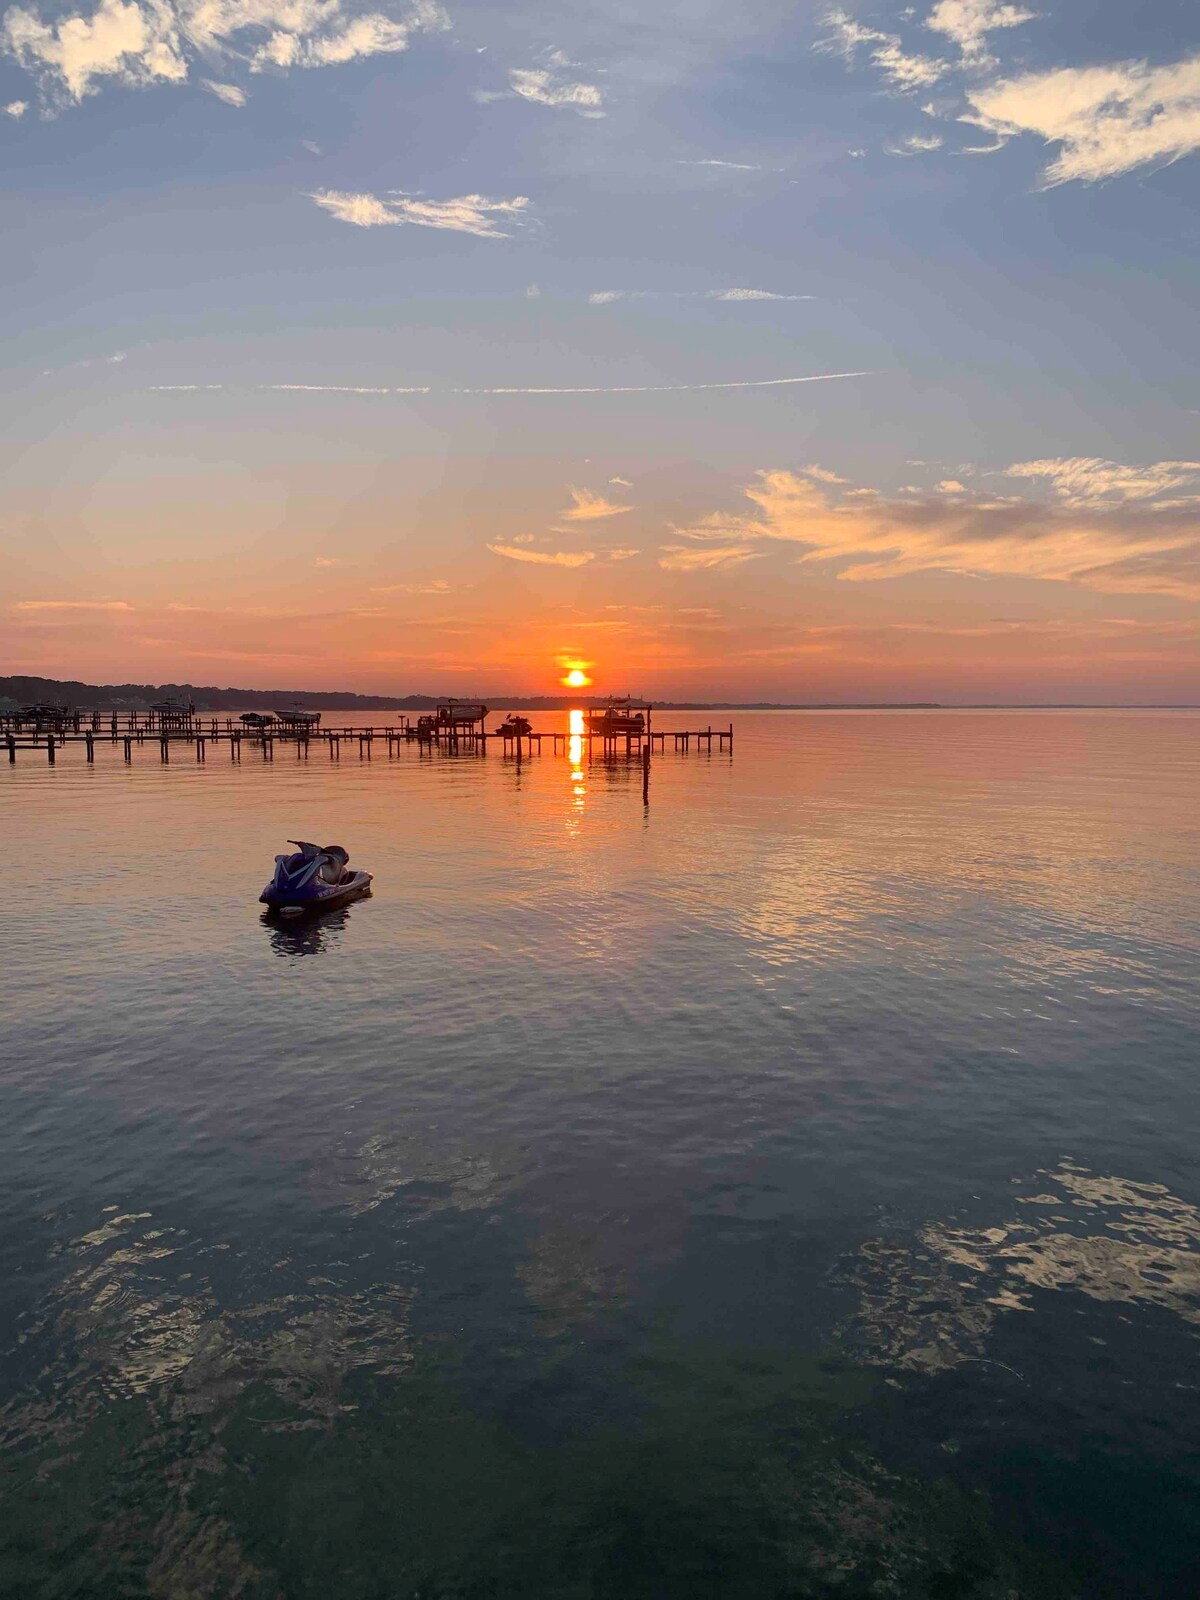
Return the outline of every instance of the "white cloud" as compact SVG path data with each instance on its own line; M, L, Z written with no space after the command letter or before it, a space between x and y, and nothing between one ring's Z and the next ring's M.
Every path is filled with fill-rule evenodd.
M1200 462L1164 461L1141 467L1125 465L1100 458L1055 458L1018 463L1006 468L1008 476L1045 480L1066 505L1077 507L1109 506L1150 500L1181 488L1200 488ZM1184 503L1177 498L1170 503L1172 508Z
M515 93L526 100L549 107L574 109L582 116L596 118L604 116L602 93L598 86L589 84L556 82L552 74L545 69L515 69L510 74L510 83Z
M155 81L180 82L187 77L176 13L162 0L103 0L90 15L68 15L46 24L35 11L16 6L7 11L0 26L0 44L27 69L58 87L69 99L77 101L93 91L94 80L108 76L138 85Z
M639 549L631 548L617 548L606 552L607 559L614 562L620 562L635 557L641 553Z
M542 292L540 286L535 283L530 283L525 290L525 297L528 299L537 299L541 297Z
M1014 137L1032 134L1057 151L1040 176L1043 189L1073 181L1094 182L1150 165L1169 163L1200 150L1200 54L1158 66L1139 60L1083 67L1068 66L1003 76L986 47L989 34L1014 28L1038 15L1025 6L1002 0L936 0L925 26L960 46L958 63L906 53L899 36L861 25L840 8L825 17L826 33L815 48L838 53L851 62L863 52L892 88L900 92L925 88L956 72L968 76L963 90L968 108L958 120L987 131L992 142L965 148L963 154L992 154ZM910 154L933 147L912 136L887 146L890 154ZM932 115L950 115L949 105L928 104L922 108Z
M788 294L749 288L733 288L725 290L708 292L706 298L727 302L764 301L797 301L814 299L811 295Z
M884 147L886 154L899 157L909 157L940 150L944 144L944 139L938 135L927 135L913 134L888 143Z
M564 519L573 522L585 522L605 519L631 511L634 507L613 503L602 496L593 494L586 490L572 488L570 492L572 496L573 505L561 513Z
M704 159L680 159L676 164L715 168L721 168L740 171L758 171L763 170L761 166L757 164L744 163L712 158Z
M489 543L487 547L494 554L513 560L543 565L551 565L569 568L577 568L587 564L595 559L595 553L590 551L570 552L545 552L523 547L509 546Z
M1092 182L1122 174L1151 163L1170 163L1200 148L1200 59L1200 55L1174 64L1152 67L1144 61L1085 68L1063 68L1001 80L966 91L972 113L962 119L993 133L998 143L1028 132L1061 149L1042 174L1042 187L1051 187L1074 180Z
M936 486L937 490L941 493L948 494L961 494L966 492L963 484L957 480L947 479L939 482Z
M629 487L633 486L631 481L619 476L615 476L609 479L609 483L616 486Z
M364 227L410 223L416 225L462 232L485 238L504 238L510 235L498 222L519 219L530 203L528 198L520 196L505 200L493 200L477 194L466 195L443 201L431 201L399 192L395 198L380 199L374 195L322 189L309 197L341 221Z
M833 10L823 18L827 33L816 48L838 53L850 61L861 47L868 46L870 60L883 74L890 85L899 92L910 92L931 86L945 76L950 69L949 62L903 51L900 37L862 26L856 22L844 10Z
M231 107L240 108L246 105L248 96L244 90L234 85L226 84L211 80L203 80L203 87L223 102Z
M449 24L439 5L419 0L400 21L375 12L348 14L340 0L101 0L91 11L69 12L46 22L36 9L15 5L6 12L0 25L0 47L34 74L51 104L80 101L107 80L130 86L187 80L193 54L209 64L225 58L248 61L252 72L272 67L317 67L406 49L414 32L446 28ZM232 87L205 80L205 85L233 105Z
M22 118L28 109L28 102L20 100L15 100L5 105L3 109L5 114L11 118L16 119Z
M588 295L588 303L597 306L608 305L621 300L665 298L678 299L704 299L731 303L765 301L805 301L815 299L813 295L784 293L750 288L735 287L727 289L703 291L665 290L609 290L593 292Z
M987 35L991 32L1012 28L1035 18L1037 13L1018 5L1004 3L1000 0L938 0L925 23L928 28L943 34L957 43L966 57L980 56L985 50Z
M547 67L510 70L509 81L513 93L533 103L553 108L573 110L585 117L596 118L604 116L602 91L598 85L572 79L571 70L578 66L561 51L554 51L546 57Z

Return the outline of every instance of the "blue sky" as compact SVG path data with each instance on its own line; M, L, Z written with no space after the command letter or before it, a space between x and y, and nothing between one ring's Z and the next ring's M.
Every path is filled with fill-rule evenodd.
M100 7L9 6L0 25L0 152L8 170L0 406L5 420L0 538L9 575L0 642L11 670L366 687L540 686L560 654L635 674L648 691L907 697L1194 698L1200 689L1200 438L1195 262L1200 134L1200 17L1182 4L1029 6L985 0L864 8L671 0L650 9L625 4L356 6L349 0L106 0Z

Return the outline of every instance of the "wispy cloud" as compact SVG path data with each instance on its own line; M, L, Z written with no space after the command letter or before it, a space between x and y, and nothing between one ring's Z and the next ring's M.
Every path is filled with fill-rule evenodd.
M120 365L128 359L128 351L118 351L106 356L87 357L60 367L43 369L41 375L45 377L54 375L58 373L83 369L99 365Z
M433 580L425 583L400 583L372 587L370 593L383 595L394 594L417 595L446 595L452 592L450 584L443 580Z
M730 380L684 384L596 386L506 386L455 387L419 386L354 386L280 383L248 386L255 392L333 393L366 396L415 396L445 394L465 396L543 396L674 393L760 389L877 376L874 371L857 371L749 380ZM193 392L238 391L239 385L213 384L163 384L149 386L150 392Z
M18 601L13 604L12 609L17 612L106 612L129 613L134 608L126 602L118 600L89 600L31 599Z
M1153 500L1181 489L1200 490L1200 462L1164 461L1141 467L1126 465L1099 458L1055 458L1018 463L1006 468L1007 476L1045 480L1067 506L1092 507ZM1194 503L1200 506L1200 492L1193 496ZM1180 502L1176 499L1171 502L1173 508Z
M813 300L813 295L802 294L782 293L760 289L737 287L718 291L709 291L705 297L711 299L726 302L769 301L792 301Z
M1173 64L1151 67L1146 61L1030 73L966 90L971 110L963 119L994 134L997 148L1015 135L1032 134L1061 149L1041 174L1042 187L1049 188L1072 181L1092 182L1121 175L1148 164L1173 162L1200 149L1200 59L1200 55Z
M560 513L564 520L575 522L587 522L605 519L634 510L632 506L615 503L600 495L576 488L571 488L572 506Z
M546 58L547 64L543 67L511 70L509 74L510 87L514 94L530 102L555 109L570 109L587 118L603 118L603 91L594 83L581 81L573 77L573 71L579 64L571 61L563 51L554 51Z
M930 135L912 134L884 144L884 151L889 155L899 157L909 157L936 151L942 148L945 142L941 135Z
M0 23L0 47L34 75L49 106L79 102L108 82L128 86L186 82L195 59L208 64L224 58L247 62L252 71L333 65L376 54L405 51L415 33L444 29L448 24L445 14L433 0L420 0L399 20L378 12L346 10L341 0L100 0L92 9L60 12L47 22L35 7L11 6Z
M499 223L519 221L531 202L526 196L495 200L474 193L438 202L399 192L394 197L380 198L371 194L324 189L314 192L309 197L339 220L361 227L409 224L466 233L485 238L507 238L511 233Z
M988 501L955 490L906 500L842 497L802 472L764 471L744 492L757 511L746 515L717 513L678 533L697 544L693 557L688 546L668 547L667 554L679 556L678 571L722 563L720 557L737 549L739 541L760 549L771 541L791 543L802 549L801 561L840 563L837 577L852 583L890 579L930 570L1072 582L1088 588L1115 593L1159 593L1200 600L1200 516L1196 509L1167 504L1113 507L1052 505L1011 497Z
M28 110L28 102L21 100L15 100L6 104L3 108L5 115L15 120L22 118Z
M591 292L588 297L589 304L601 306L624 300L669 299L702 299L734 303L760 301L806 301L814 299L813 295L776 292L762 289L736 287L726 289L702 291L670 290L606 290Z
M840 54L847 60L853 60L859 50L866 48L871 62L883 75L890 87L901 93L908 93L933 86L950 71L950 62L904 51L900 37L860 25L844 10L836 9L829 12L824 19L826 33L815 48Z
M517 561L542 565L550 565L567 568L578 568L595 560L595 553L591 551L565 552L552 552L536 550L525 546L502 545L488 543L487 548L496 555Z
M207 79L202 81L204 88L224 103L235 108L240 108L246 106L248 97L246 91L238 86L219 82L214 80Z
M631 481L619 476L614 476L608 480L611 485L619 486L629 488L633 486Z
M680 159L676 164L713 168L720 168L739 171L759 171L763 170L760 165L712 158L702 159Z
M761 553L741 543L726 545L713 545L695 546L665 545L660 550L658 565L665 570L685 573L737 566L756 558Z

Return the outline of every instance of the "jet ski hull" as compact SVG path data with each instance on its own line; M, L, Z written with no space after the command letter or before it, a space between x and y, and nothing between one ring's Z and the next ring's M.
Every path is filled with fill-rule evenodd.
M328 910L369 894L373 876L370 872L358 870L348 872L342 882L335 884L311 882L298 889L279 888L274 883L266 885L259 900L273 911L290 914Z

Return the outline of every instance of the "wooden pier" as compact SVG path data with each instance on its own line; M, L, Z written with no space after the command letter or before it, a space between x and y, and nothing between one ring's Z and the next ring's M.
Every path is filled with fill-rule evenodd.
M308 760L311 749L324 747L329 761L340 761L344 748L369 761L377 747L393 758L412 744L422 750L487 755L489 742L500 744L503 754L518 759L543 754L547 744L552 755L570 755L573 745L588 756L640 758L669 747L679 752L733 750L733 727L663 730L646 725L644 730L618 734L522 729L515 733L486 730L486 709L483 717L421 717L415 724L403 716L388 724L364 726L247 725L231 717L194 715L184 719L163 719L150 712L70 712L54 719L53 727L18 714L0 715L0 745L13 765L19 752L42 753L53 766L60 751L82 747L87 763L95 763L97 749L120 750L125 763L131 763L135 752L156 751L162 763L186 754L203 764L211 751L228 750L230 761L239 762L246 746L267 762L293 750L297 760Z

